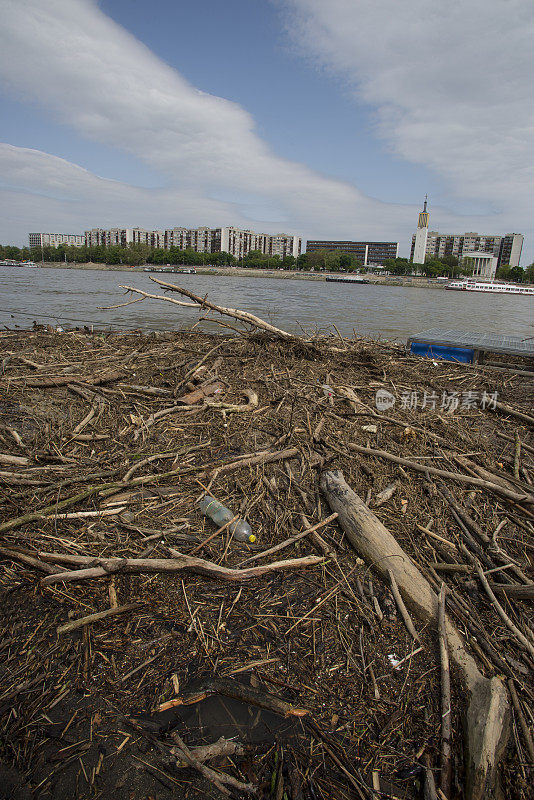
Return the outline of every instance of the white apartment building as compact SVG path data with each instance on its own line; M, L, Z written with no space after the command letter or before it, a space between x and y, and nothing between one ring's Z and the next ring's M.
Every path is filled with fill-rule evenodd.
M511 233L503 235L485 235L474 232L468 232L461 234L442 234L437 231L427 229L422 253L418 251L419 239L425 230L418 228L417 234L412 235L412 242L411 257L414 263L424 263L424 256L432 256L438 258L451 255L461 259L471 252L480 252L492 254L497 259L497 268L507 265L511 267L519 266L524 236L516 233Z
M154 248L163 248L165 245L165 235L163 231L150 231L138 227L134 228L121 228L101 229L97 228L86 231L84 239L87 247L108 246L120 246L124 247L130 244L144 244Z
M289 255L296 257L301 253L302 241L300 237L283 234L270 235L231 227L224 227L212 229L205 227L196 229L174 228L165 231L165 245L167 249L172 246L182 249L190 248L197 252L226 252L238 259L246 257L250 251L258 250L265 255L278 255L282 258Z
M85 243L87 247L92 247L103 246L107 247L115 245L124 246L133 242L133 229L127 229L117 228L105 229L96 228L85 231Z
M220 250L231 254L238 259L245 257L250 251L258 250L265 255L278 255L282 258L286 256L298 257L301 253L302 241L300 237L282 233L273 235L258 233L248 230L243 230L231 227L225 227L220 229L215 229L214 233L218 235L220 230Z
M85 245L85 238L83 235L73 234L49 233L29 233L29 248L40 248L46 246L57 248L61 245L74 246L79 247Z
M164 234L164 246L167 250L171 247L176 247L182 250L191 249L197 252L217 252L220 248L211 246L215 242L220 241L220 237L214 236L214 231L207 227L202 227L195 229L189 229L180 227L166 230Z
M119 245L124 247L131 243L147 245L152 248L168 248L175 247L181 250L190 249L199 253L226 252L238 259L246 257L250 251L259 250L262 254L282 257L300 255L303 241L300 237L281 233L273 235L230 227L212 228L203 226L196 229L177 227L171 229L150 231L140 228L118 228L104 229L96 228L86 231L82 243L90 247Z
M134 244L144 244L152 248L164 248L165 244L165 235L163 231L150 231L139 228L132 228L132 240Z
M519 266L524 237L516 232L503 235L486 235L475 232L466 232L462 234L442 234L437 231L428 229L429 221L429 214L427 210L427 201L425 197L424 208L419 215L417 232L412 236L411 259L414 264L424 264L426 256L430 256L440 259L449 255L456 257L460 260L475 253L479 256L485 255L479 265L482 270L481 275L489 274L502 266L507 265L511 267ZM493 269L494 263L491 258L495 259L495 269Z

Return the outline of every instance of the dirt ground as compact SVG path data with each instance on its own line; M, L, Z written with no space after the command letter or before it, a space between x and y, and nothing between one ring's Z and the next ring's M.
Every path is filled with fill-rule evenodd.
M283 800L366 797L419 798L431 770L439 785L441 736L440 663L436 629L412 616L423 649L407 631L388 584L353 550L335 519L271 555L259 554L332 515L318 484L322 471L337 469L393 535L438 592L442 580L448 588L451 613L483 675L513 679L523 717L532 737L534 717L533 662L487 597L470 559L479 559L492 585L532 586L534 571L534 508L477 486L421 472L377 454L350 449L352 444L476 479L489 474L513 491L530 494L534 478L533 381L513 373L409 357L396 345L361 340L317 339L300 347L262 334L213 336L198 332L110 334L36 331L0 333L0 578L2 629L0 644L0 754L6 774L1 782L5 797L131 799L221 797L217 783L185 762L174 733L190 748L224 739L238 745L238 753L209 760L209 767L255 789L255 796ZM515 800L531 797L534 773L521 720L514 711L511 737L500 771L505 797ZM452 799L465 797L462 721L466 695L452 673ZM198 503L207 491L251 525L255 542L240 542L200 513ZM532 600L500 593L503 608L529 641L534 641ZM162 573L155 562L177 559L176 552L209 562L203 573L189 569ZM241 570L286 561L293 563L247 579L209 572L213 566ZM62 625L119 606L119 612L63 632ZM377 412L376 394L389 391L396 403ZM246 790L225 784L232 797L251 796ZM73 574L75 570L100 570L100 578ZM496 397L513 411L491 408ZM185 702L166 710L159 707L178 698ZM127 559L151 563L141 569Z

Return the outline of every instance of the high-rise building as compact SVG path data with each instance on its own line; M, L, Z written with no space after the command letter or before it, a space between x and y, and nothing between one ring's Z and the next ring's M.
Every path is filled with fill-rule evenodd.
M120 245L124 247L131 243L136 244L145 244L152 248L168 249L174 246L181 250L190 249L198 253L226 252L239 259L247 256L250 251L259 250L263 255L292 256L297 257L301 252L302 241L300 237L281 233L272 235L230 227L215 228L201 227L194 229L177 227L163 231L150 231L140 228L131 228L93 229L85 232L85 243L88 247Z
M441 259L449 254L461 260L467 257L473 258L473 254L491 255L496 261L491 261L483 257L480 263L485 263L483 272L486 277L490 270L495 274L496 269L502 266L519 266L523 242L523 235L516 233L501 235L482 235L475 232L468 232L461 234L444 234L428 229L429 216L426 209L427 203L425 198L424 210L419 215L417 232L412 236L411 259L414 264L424 264L426 255ZM490 265L496 264L494 271Z
M40 248L46 246L57 248L61 245L81 247L85 244L85 238L83 235L73 234L47 233L29 233L29 244L30 248Z
M112 228L108 229L93 228L93 229L85 231L85 243L87 247L93 247L102 246L106 247L115 246L120 246L124 247L133 242L133 229Z
M393 242L348 241L335 240L308 240L306 246L306 252L316 252L320 250L324 250L352 254L361 262L362 266L373 264L381 265L386 260L398 257L399 242Z
M419 213L417 232L414 236L412 247L412 261L416 264L424 264L427 251L428 238L429 230L428 232L429 215L427 211L427 196L425 196L424 206L423 211Z

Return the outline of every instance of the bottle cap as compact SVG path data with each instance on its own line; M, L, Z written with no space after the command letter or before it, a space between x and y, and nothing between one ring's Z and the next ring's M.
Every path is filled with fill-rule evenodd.
M251 534L248 538L248 542L251 543L252 543L256 542L256 538L258 538L253 534Z

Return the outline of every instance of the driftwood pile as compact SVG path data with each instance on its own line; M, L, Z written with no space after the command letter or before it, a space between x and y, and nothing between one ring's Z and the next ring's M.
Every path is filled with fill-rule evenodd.
M397 345L338 337L304 339L188 293L188 300L207 312L220 311L255 329L214 336L196 330L167 334L7 331L0 335L0 584L3 624L0 646L0 760L20 777L20 797L256 797L295 800L327 798L532 798L534 755L534 449L533 384L520 375L469 366L411 359ZM257 541L243 544L200 514L198 503L207 491L250 524ZM376 394L387 390L397 401L388 410L377 410Z

